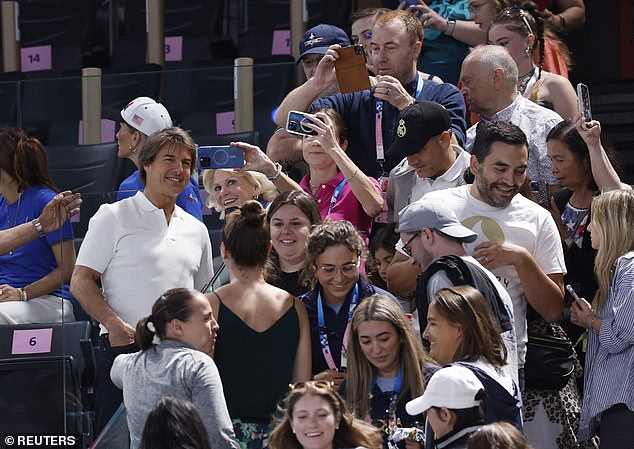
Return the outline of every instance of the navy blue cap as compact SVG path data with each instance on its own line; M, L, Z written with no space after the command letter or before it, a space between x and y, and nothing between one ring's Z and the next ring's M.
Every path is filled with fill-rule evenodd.
M299 59L300 61L305 54L325 54L329 46L336 44L343 46L350 46L351 42L345 32L341 29L335 26L326 24L320 24L308 30L302 37L299 44Z

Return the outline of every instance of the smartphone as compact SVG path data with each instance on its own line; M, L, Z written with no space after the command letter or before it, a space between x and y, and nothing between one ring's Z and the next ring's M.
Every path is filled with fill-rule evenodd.
M306 123L310 123L310 120L306 117L311 117L315 119L320 119L313 115L307 113L296 111L289 111L286 126L286 131L293 134L304 136L308 136L317 135L317 132L303 125Z
M197 153L199 169L203 170L208 169L223 169L240 168L244 166L244 151L242 148L235 146L201 146L197 148Z
M362 45L359 44L340 48L337 50L339 57L335 62L335 72L339 87L341 93L348 93L370 89L371 85L368 72L366 65L366 59L364 50Z
M588 87L582 83L578 83L577 86L578 108L579 111L584 117L586 124L592 121L591 107L589 91ZM586 128L588 127L584 126Z
M581 298L578 295L574 289L570 284L567 284L565 287L567 291L575 301L580 301Z

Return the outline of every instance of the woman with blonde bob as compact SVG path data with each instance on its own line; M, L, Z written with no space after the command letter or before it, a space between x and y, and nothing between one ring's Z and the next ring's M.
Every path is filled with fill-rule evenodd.
M221 213L221 218L224 218L225 213L225 209L232 209L240 207L248 200L255 199L261 202L268 204L277 196L278 192L276 188L271 181L269 181L265 175L259 172L246 170L244 171L238 171L230 169L219 169L215 170L205 170L202 176L203 184L205 189L210 194L207 201L208 208L214 208Z
M616 190L604 193L594 198L591 205L593 213L589 228L591 233L592 247L596 249L595 270L598 288L591 305L584 299L577 300L571 308L571 321L588 330L589 335L585 365L585 387L579 427L579 439L583 441L592 437L600 424L600 447L615 449L630 447L634 438L634 333L634 233L631 220L634 215L634 190Z
M377 449L381 448L382 440L380 433L377 429L356 418L349 412L343 399L335 390L333 382L312 381L293 385L279 409L279 415L276 421L274 430L270 433L269 444L270 449L307 449L317 447L324 449L358 448Z
M423 371L433 363L424 351L400 305L393 299L384 295L376 294L360 303L353 314L350 333L348 375L342 391L350 408L357 416L384 426L394 426L399 422L404 427L413 427L415 421L424 421L424 418L409 415L405 410L405 403L423 394L424 388Z
M236 169L210 169L203 172L202 179L204 188L210 195L207 202L209 208L214 208L221 213L220 219L224 219L226 209L234 209L240 207L249 200L256 199L265 207L280 193L295 190L301 191L301 187L283 172L280 163L275 163L257 146L242 142L231 142L229 146L241 148L244 156L244 167Z

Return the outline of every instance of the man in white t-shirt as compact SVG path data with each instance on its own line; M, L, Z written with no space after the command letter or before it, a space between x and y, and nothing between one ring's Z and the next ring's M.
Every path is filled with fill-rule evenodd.
M136 352L135 329L138 320L150 314L153 303L168 289L181 287L201 289L213 276L212 253L208 232L204 224L176 205L176 199L187 185L196 159L195 145L188 133L178 128L166 128L148 137L139 154L140 177L146 188L134 196L112 204L104 204L92 218L78 255L71 281L71 292L90 316L101 324L100 347L95 388L96 404L96 433L103 428L122 400L121 392L110 381L110 368L117 354ZM100 277L102 288L96 283Z
M465 262L468 273L461 273L460 279L471 278L474 282L472 286L479 289L485 296L494 317L504 331L501 333L507 352L507 363L504 372L518 384L518 368L516 338L512 301L508 293L492 273L481 265L477 260L466 254L463 244L475 241L478 235L461 224L455 214L440 198L426 199L411 204L401 211L398 230L402 241L407 242L403 249L411 254L426 272L423 276L424 282L418 285L426 288L426 292L419 292L417 287L417 309L419 313L421 336L425 328L428 302L422 305L421 299L426 298L429 302L439 289L466 284L454 282L442 267L446 267L444 256L458 256Z
M471 162L471 170L475 176L474 184L429 193L419 201L438 198L451 208L464 226L476 232L479 239L466 245L467 252L493 273L507 290L512 300L517 339L520 386L523 390L523 368L525 357L527 336L526 325L527 302L546 320L553 321L560 318L563 308L563 276L566 272L561 241L555 224L549 212L518 193L525 179L528 162L528 153L526 137L521 129L509 122L491 122L479 126L473 147Z

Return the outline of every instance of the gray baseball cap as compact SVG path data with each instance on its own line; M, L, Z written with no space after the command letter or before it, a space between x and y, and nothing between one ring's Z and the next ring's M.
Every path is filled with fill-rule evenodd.
M399 213L399 219L398 232L406 232L411 233L419 231L424 228L429 228L438 230L452 237L460 239L468 243L472 242L477 239L478 235L461 224L456 215L440 198L423 198L407 206Z

